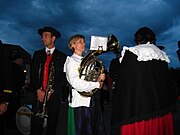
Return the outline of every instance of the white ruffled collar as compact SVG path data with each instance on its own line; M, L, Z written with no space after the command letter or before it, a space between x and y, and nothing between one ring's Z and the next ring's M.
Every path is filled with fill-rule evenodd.
M148 43L139 45L132 47L128 47L124 46L122 52L121 51L121 56L119 60L121 64L121 60L122 61L126 50L128 50L138 56L137 59L139 61L146 61L153 60L153 59L165 61L169 63L170 61L168 57L165 52L161 50L156 46L152 44L151 45L148 41Z

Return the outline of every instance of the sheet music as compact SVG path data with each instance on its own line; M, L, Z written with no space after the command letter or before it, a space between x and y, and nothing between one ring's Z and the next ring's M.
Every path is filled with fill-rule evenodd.
M101 50L106 51L107 49L107 42L108 38L107 37L95 36L91 36L91 39L90 50Z

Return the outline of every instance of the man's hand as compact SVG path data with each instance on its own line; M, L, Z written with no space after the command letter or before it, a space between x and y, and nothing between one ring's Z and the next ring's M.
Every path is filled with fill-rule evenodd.
M7 108L8 105L4 103L0 103L0 115L6 112Z
M37 90L37 96L39 101L42 102L43 102L45 93L42 89L43 88L41 88Z
M52 89L48 92L48 96L47 100L49 100L50 96L54 93L54 90Z

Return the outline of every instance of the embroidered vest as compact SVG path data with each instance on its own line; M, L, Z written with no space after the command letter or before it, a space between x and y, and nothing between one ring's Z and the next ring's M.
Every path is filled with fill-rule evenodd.
M51 60L53 54L48 55L47 53L47 58L45 63L44 66L43 80L43 90L46 91L47 83L48 85L48 81L49 77L48 79L49 75L49 64Z

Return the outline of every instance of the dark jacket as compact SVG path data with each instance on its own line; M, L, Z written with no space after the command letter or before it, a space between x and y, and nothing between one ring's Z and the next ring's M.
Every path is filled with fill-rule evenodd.
M64 63L66 59L66 55L65 54L61 52L56 49L55 49L50 63L49 65L49 69L52 64L53 63L55 70L53 83L53 87L54 93L53 92L51 99L53 100L50 102L55 102L60 101L62 89L66 82L66 80L65 73L63 71ZM35 52L34 53L31 65L31 76L30 74L31 81L31 85L34 92L36 93L36 90L42 87L43 75L44 68L44 64L46 60L46 54L45 49L40 50ZM50 69L49 70L50 72Z
M47 118L47 127L46 134L49 135L55 135L56 133L56 129L59 111L60 107L60 103L62 99L62 90L64 86L65 84L66 86L66 79L64 71L63 73L64 64L66 59L66 55L56 49L55 49L50 62L49 65L49 74L51 71L52 75L51 82L52 88L55 92L49 97L51 98L47 101L46 108L48 117ZM34 52L34 53L31 65L31 72L30 74L31 84L34 94L34 99L33 103L32 108L33 113L35 114L40 111L42 111L42 102L39 102L37 98L37 89L41 88L43 83L44 64L45 64L46 59L47 55L46 54L45 49L44 49ZM35 117L31 117L31 133L34 135L40 135L43 127L43 123L42 119L40 120L36 115ZM55 70L52 72L51 68Z
M12 90L12 64L10 60L6 57L4 57L4 56L6 52L3 51L3 48L0 48L0 64L1 62L0 71L0 102L9 102L10 98L11 98Z
M137 56L130 51L126 51L123 59L121 63L118 68L116 87L113 94L113 98L112 121L112 129L117 128L119 131L119 126L126 124L133 123L136 121L147 120L158 116L162 116L168 113L173 111L175 108L175 91L173 91L170 79L168 66L167 62L159 60L154 59L150 61L137 61Z

